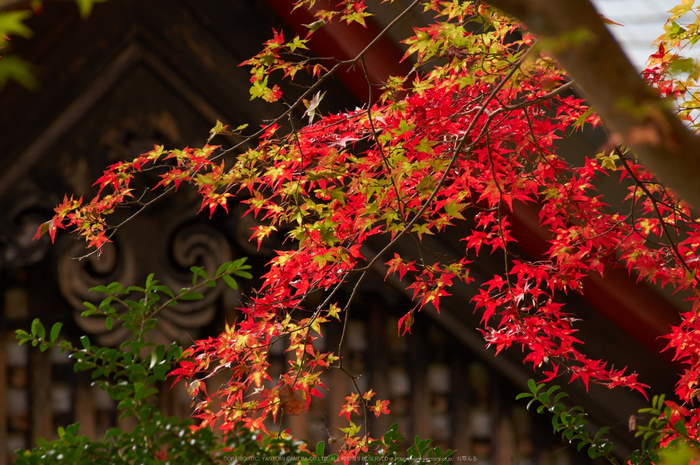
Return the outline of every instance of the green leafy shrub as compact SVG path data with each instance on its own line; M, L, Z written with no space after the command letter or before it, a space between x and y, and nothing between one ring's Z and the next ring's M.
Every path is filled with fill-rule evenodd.
M665 399L665 395L653 396L651 407L640 409L639 416L635 415L630 418L630 429L635 431L635 437L641 438L641 443L623 463L634 465L649 465L660 464L665 465L696 464L699 458L700 445L689 432L686 425L684 407ZM569 396L556 385L547 388L546 383L537 383L531 379L527 382L530 392L518 394L515 399L531 399L527 405L528 410L535 402L539 403L536 410L540 415L546 411L552 414L552 423L555 434L561 434L563 439L576 445L578 452L585 448L591 459L603 458L613 465L621 463L614 454L616 447L609 436L610 428L606 426L599 428L595 435L591 435L586 413L582 407L576 406L567 409L562 400ZM651 416L648 424L638 424L636 419Z
M110 331L117 319L132 335L118 348L94 346L87 336L81 336L78 346L59 338L63 323L55 323L48 332L39 319L32 321L30 332L18 329L16 334L19 344L30 343L42 352L55 347L62 353L68 353L75 360L74 371L89 371L96 385L116 401L120 419L135 417L136 426L130 431L115 427L109 429L102 439L93 440L79 433L80 423L58 428L58 440L39 439L35 449L18 451L17 465L44 464L207 464L226 462L243 464L261 462L274 463L331 464L339 458L335 455L325 455L325 443L318 443L313 453L306 444L285 434L267 434L242 428L231 434L223 435L210 428L197 428L192 418L165 417L155 403L159 393L158 383L165 381L177 362L182 360L183 349L175 342L168 347L149 342L145 335L155 328L159 311L182 300L202 299L201 288L215 286L220 279L235 290L238 286L236 278L251 278L245 258L223 264L211 278L203 268L193 267L193 286L176 293L149 275L144 287L135 286L125 287L118 283L96 287L91 290L107 294L106 298L97 306L86 302L83 316L102 315ZM384 461L405 465L416 463L445 463L452 452L430 447L431 441L417 437L413 446L404 454L401 449L405 440L393 424L382 438L371 443L368 452L357 458Z

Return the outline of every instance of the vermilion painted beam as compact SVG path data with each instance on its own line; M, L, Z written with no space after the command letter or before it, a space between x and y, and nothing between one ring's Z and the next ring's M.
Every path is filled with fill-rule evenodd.
M334 21L325 25L312 35L309 44L311 52L318 57L327 57L345 61L354 58L382 31L369 19L366 28L356 23L348 25ZM392 75L406 75L411 69L411 65L401 61L403 55L387 37L382 37L364 57L370 79L374 85L382 84ZM313 9L299 8L293 11L294 0L265 0L279 18L291 29L302 38L307 35L308 29L304 24L314 23ZM361 102L367 102L369 94L368 83L359 65L340 70L336 76L349 91ZM323 1L316 3L314 10L320 9L329 10L335 9L331 2ZM373 97L377 97L379 92L374 90Z
M667 341L658 337L670 332L670 324L679 325L680 318L676 307L644 283L638 283L622 269L607 269L603 278L598 273L591 273L583 280L583 291L582 298L608 319L650 349L658 353L665 347ZM539 226L538 213L533 206L520 204L509 217L513 230L513 235L524 252L535 258L543 257L549 248L548 240L551 234ZM671 359L673 353L664 353L666 359Z

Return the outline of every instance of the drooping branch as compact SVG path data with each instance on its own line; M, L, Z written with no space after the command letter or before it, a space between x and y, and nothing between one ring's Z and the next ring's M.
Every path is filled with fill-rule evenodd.
M489 0L490 4L519 19L532 32L545 39L545 45L572 77L614 135L633 149L642 163L685 200L695 207L700 207L700 183L696 181L700 173L700 138L689 130L672 112L668 105L643 81L605 25L600 16L588 0Z

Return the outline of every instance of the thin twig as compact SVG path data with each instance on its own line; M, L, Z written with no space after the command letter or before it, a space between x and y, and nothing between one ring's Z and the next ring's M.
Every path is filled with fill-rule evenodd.
M667 228L667 226L659 208L657 200L643 183L639 182L628 163L617 146L614 149L623 164L625 169L635 182L635 183L644 193L650 200L653 208L659 220L664 235L667 239L674 256L675 256L680 264L691 277L695 274L689 267L680 253L675 242Z
M259 137L276 124L285 119L298 107L327 79L336 73L342 67L357 64L371 48L393 28L397 22L402 19L415 7L420 3L420 0L416 0L410 5L390 23L361 51L352 59L337 62L327 73L322 76L304 92L295 102L291 104L287 110L249 137L232 147L223 151L217 155L217 158L237 149L243 145Z

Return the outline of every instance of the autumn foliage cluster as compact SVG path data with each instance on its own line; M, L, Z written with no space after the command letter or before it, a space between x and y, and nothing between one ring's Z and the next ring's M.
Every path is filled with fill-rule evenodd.
M250 149L212 145L178 150L159 147L132 160L111 165L96 182L100 193L89 201L67 197L37 234L55 236L57 229L72 228L99 250L115 229L108 221L117 206L145 207L149 203L131 185L144 171L159 170L160 182L149 191L158 196L189 183L202 195L202 210L210 214L234 201L248 204L248 213L263 221L250 238L259 243L274 231L284 230L292 249L280 250L272 260L255 295L240 309L242 317L216 337L196 341L172 376L187 383L189 395L199 399L194 416L227 432L241 426L264 430L267 421L307 408L312 397L322 395L322 373L344 367L337 351L319 352L313 345L328 320L345 320L350 302L338 299L340 286L357 287L376 264L385 264L412 292L415 305L400 319L398 332L410 333L415 313L430 304L438 309L456 282L470 282L470 263L496 253L504 257L501 271L485 282L470 303L479 315L485 343L500 351L515 345L524 349L527 363L549 380L559 377L644 392L646 386L633 374L587 356L562 295L581 290L581 279L590 273L604 275L610 268L623 268L636 277L682 292L690 300L681 324L668 334L668 348L684 366L677 385L674 414L684 416L687 426L682 433L668 425L666 440L681 434L697 440L700 414L692 405L700 387L700 296L697 279L700 228L689 208L655 179L625 147L610 144L604 151L577 164L558 153L557 141L576 131L600 125L598 117L572 91L568 77L519 24L481 2L419 2L438 17L432 25L414 29L405 59L416 62L412 75L392 77L381 89L373 89L375 104L342 113L320 116L321 87L316 83L278 119L254 133L217 124L209 140L222 133L244 137ZM275 102L285 97L275 80L307 73L319 83L342 66L365 67L363 56L335 66L304 56L309 37L286 38L277 31L261 52L244 64L251 68L251 96ZM546 256L532 260L512 254L513 239L510 215L527 203L539 209L539 224L551 235ZM341 459L349 459L367 448L370 434L355 423L357 413L380 415L389 411L388 401L360 391L349 393L340 414L348 419ZM673 43L666 38L644 74L662 94L681 97L692 91L693 77L680 81L671 75L676 48L693 36L686 29L685 40L677 30ZM346 1L335 10L319 10L309 33L331 21L363 23L368 14L363 1ZM449 230L457 231L463 242L463 255L445 258L420 249L422 238ZM628 188L624 211L609 206L596 181L613 176ZM270 379L268 355L272 346L286 340L289 364L280 381ZM421 258L412 261L392 251L393 244L410 235ZM205 380L224 369L231 377L216 393L207 391ZM361 247L371 239L384 245L377 255L364 257ZM311 309L306 303L309 295L321 292L323 303ZM300 128L287 124L303 114L309 123Z

